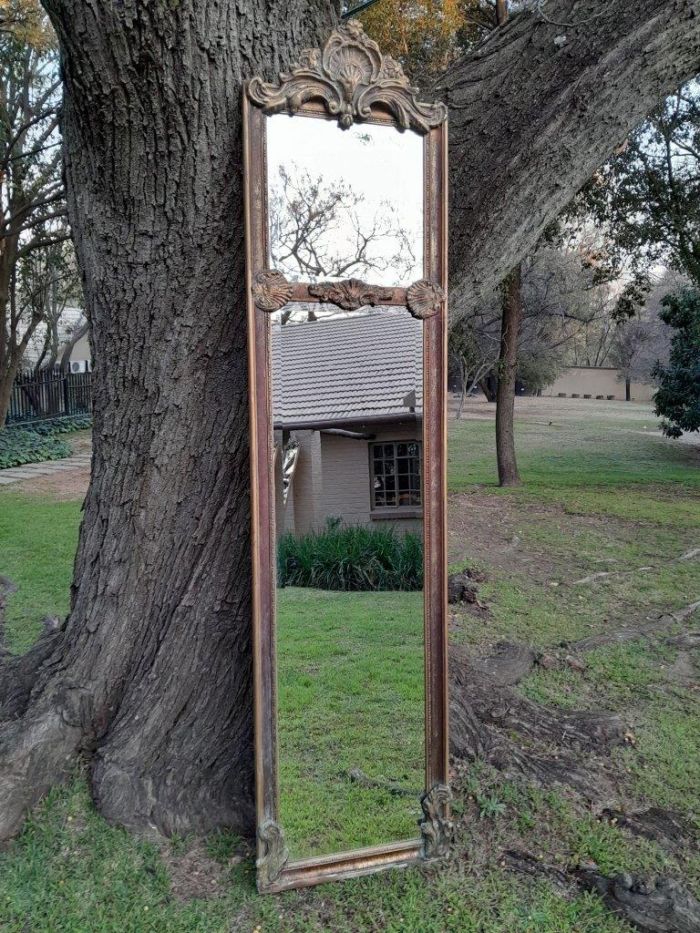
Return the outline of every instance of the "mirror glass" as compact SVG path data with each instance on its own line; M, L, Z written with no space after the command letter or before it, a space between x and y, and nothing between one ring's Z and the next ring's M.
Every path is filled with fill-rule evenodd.
M280 821L292 861L419 837L420 799L425 783L423 549L422 493L423 403L423 325L402 308L363 309L349 312L318 304L290 304L271 318L277 569L277 650Z
M267 155L270 267L283 273L289 281L319 282L357 278L374 285L406 287L423 277L423 138L414 132L399 133L393 126L365 123L340 132L336 121L312 118L294 118L281 114L267 118Z

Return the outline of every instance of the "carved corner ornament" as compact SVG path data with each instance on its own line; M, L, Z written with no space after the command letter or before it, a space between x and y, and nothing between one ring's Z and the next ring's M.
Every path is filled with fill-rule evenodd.
M439 286L427 280L421 280L411 285L407 292L407 306L411 314L417 319L424 320L437 314L446 297L444 290Z
M278 824L271 820L267 820L261 824L258 830L258 838L261 844L261 853L257 860L256 864L258 875L258 884L261 890L267 888L278 880L288 861L289 853L285 843L283 830Z
M281 272L274 270L265 270L258 273L255 277L252 288L253 301L257 308L268 313L273 313L279 310L291 300L293 292L292 286Z
M391 303L394 299L395 289L369 285L357 279L350 279L344 281L313 284L308 286L309 294L320 301L333 304L346 311L357 310L363 307Z
M284 112L294 113L310 100L323 100L330 115L337 118L341 127L347 129L357 122L370 119L374 107L389 111L401 129L411 129L423 134L445 121L447 112L443 103L424 103L417 100L418 89L411 86L400 65L390 56L382 54L377 44L367 36L358 20L352 20L334 30L323 50L307 49L302 52L298 65L287 73L281 73L279 83L267 83L256 77L247 84L249 99L269 114Z
M424 817L420 822L423 844L422 856L427 861L447 858L450 853L454 836L454 827L452 821L448 819L449 806L452 798L451 790L447 785L437 784L431 790L422 797L421 801Z

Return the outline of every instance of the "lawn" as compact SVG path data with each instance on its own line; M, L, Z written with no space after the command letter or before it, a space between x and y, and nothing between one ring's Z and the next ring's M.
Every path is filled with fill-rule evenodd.
M695 844L664 847L602 818L574 793L517 780L478 762L455 768L457 844L453 861L441 871L415 869L266 898L256 896L250 844L222 832L205 840L176 839L156 848L106 824L93 808L80 772L69 786L56 789L35 811L20 838L0 858L0 929L12 931L260 931L368 930L485 933L619 933L630 930L593 895L561 889L546 878L507 871L507 852L518 849L561 871L593 862L607 875L628 871L673 876L700 893L700 861ZM479 655L503 639L525 642L545 653L564 653L560 643L646 626L700 599L700 560L685 556L700 547L700 457L696 447L662 439L647 406L523 399L517 412L517 440L524 486L504 492L496 488L492 425L486 405L470 406L467 420L450 425L450 562L482 572L478 604L451 612L452 638ZM395 706L416 700L401 667L413 677L416 653L408 642L416 594L367 594L338 613L337 631L327 628L327 605L357 595L291 589L282 593L280 611L282 706L289 711L281 726L283 747L296 749L283 769L283 813L289 836L323 852L340 828L363 844L371 839L366 801L345 777L356 766L373 779L413 787L417 767L410 728L397 745ZM642 635L586 652L584 669L537 666L517 689L525 696L552 709L610 710L624 717L631 741L614 752L614 765L626 809L671 808L688 826L700 826L700 698L697 650ZM39 631L41 617L65 612L80 511L79 500L58 501L8 489L0 489L0 572L19 586L8 602L6 636L10 649L23 651ZM352 734L342 735L334 716L316 704L315 684L331 691L352 684L347 703L359 702L365 685L376 688L377 706L359 710L354 732L376 738L376 754L359 759ZM385 671L357 653L348 620L361 643L375 631L378 612L393 660ZM320 777L334 788L339 821L323 820L321 835L307 834ZM415 819L411 798L398 796L388 812L398 833ZM307 742L325 744L335 756L326 774L313 774ZM293 625L302 605L316 658L304 647L305 633ZM697 615L668 628L669 633L698 630Z
M289 588L278 593L279 734L280 756L280 813L291 858L302 858L378 844L385 841L418 838L419 801L424 783L424 689L422 593L391 592L345 593ZM360 770L363 779L352 778Z

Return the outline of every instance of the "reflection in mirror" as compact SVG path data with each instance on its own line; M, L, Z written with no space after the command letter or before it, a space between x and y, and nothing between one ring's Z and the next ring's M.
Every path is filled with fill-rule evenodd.
M278 571L277 640L280 820L292 860L417 838L421 794L425 783L422 489L423 401L423 325L404 309L386 308L345 313L331 306L290 305L272 317L272 365Z
M423 138L414 132L399 133L391 126L365 123L340 132L335 122L312 118L292 119L281 113L267 119L267 158L269 211L270 267L283 273L289 281L319 282L357 278L374 285L407 286L423 277Z

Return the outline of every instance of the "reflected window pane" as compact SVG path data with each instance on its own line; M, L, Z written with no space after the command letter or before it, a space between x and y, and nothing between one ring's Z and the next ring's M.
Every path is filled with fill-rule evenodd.
M422 503L421 490L421 444L416 442L396 442L372 445L372 470L373 508L402 507L420 507Z

